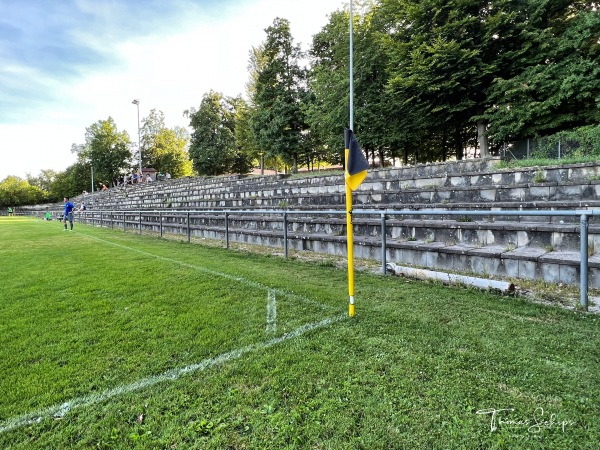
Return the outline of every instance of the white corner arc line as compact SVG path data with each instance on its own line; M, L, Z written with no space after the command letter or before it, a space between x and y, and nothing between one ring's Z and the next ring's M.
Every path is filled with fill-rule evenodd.
M172 369L161 374L145 378L132 383L109 389L99 393L73 399L64 403L18 416L0 423L0 434L29 425L39 423L45 419L62 417L70 411L82 407L94 405L120 395L131 393L167 381L177 380L184 375L205 370L217 365L237 359L251 352L267 349L278 344L295 338L316 329L323 328L345 319L346 315L342 314L304 325L284 335L259 343L250 345L206 359L191 365L176 369Z

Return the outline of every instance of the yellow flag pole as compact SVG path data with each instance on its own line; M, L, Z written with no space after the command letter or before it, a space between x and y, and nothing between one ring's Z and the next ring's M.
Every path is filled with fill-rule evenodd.
M346 210L347 232L348 279L349 303L349 316L352 317L355 315L354 295L354 255L352 215L352 190L349 184L346 182ZM350 88L349 99L350 115L349 130L354 130L353 83L353 5L352 0L350 0L350 5L349 32L350 36L349 45L349 65L350 73L349 80ZM347 172L348 166L350 139L347 139L345 153L345 166Z
M352 190L349 184L346 182L346 211L347 233L347 245L348 267L348 280L349 302L349 316L352 317L355 315L354 295L354 268L353 235L352 212ZM348 166L348 161L349 149L345 148L345 155L346 169Z

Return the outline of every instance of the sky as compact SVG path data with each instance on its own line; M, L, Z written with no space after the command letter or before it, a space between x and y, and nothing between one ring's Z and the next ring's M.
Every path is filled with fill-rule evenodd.
M133 99L139 99L140 122L153 109L164 112L167 127L187 126L189 122L183 115L183 111L200 105L203 95L211 90L230 96L245 95L250 50L265 41L265 30L278 17L289 20L294 42L308 49L314 35L327 24L329 14L348 5L346 0L0 0L0 182L11 174L25 179L27 173L35 177L43 170L63 171L77 160L70 146L84 143L86 127L112 116L119 131L127 131L132 141L137 142L138 118Z

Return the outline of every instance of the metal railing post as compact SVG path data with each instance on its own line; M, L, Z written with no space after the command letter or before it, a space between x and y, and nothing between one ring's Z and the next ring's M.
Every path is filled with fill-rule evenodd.
M581 251L580 274L580 304L586 311L588 308L588 219L587 214L581 214L580 231L580 243Z
M127 212L123 211L123 230L125 233L126 229L126 213Z
M139 233L141 236L142 232L142 213L140 210L138 218L139 229Z
M160 234L161 239L163 236L163 222L162 211L159 211L159 219L160 225L159 223Z
M386 214L382 212L381 217L381 239L382 243L381 252L382 274L385 275L386 273L386 264L387 266L386 257L387 240L386 235Z
M187 240L189 244L191 238L190 235L191 234L190 229L190 214L188 211L186 220L187 230Z
M228 249L229 249L229 214L228 212L225 212L225 248Z
M288 227L287 216L287 212L283 212L283 231L284 249L284 253L286 260L288 257Z

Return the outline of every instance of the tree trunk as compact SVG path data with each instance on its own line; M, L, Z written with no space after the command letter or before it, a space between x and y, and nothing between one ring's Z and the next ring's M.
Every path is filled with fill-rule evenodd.
M445 162L447 159L447 133L446 128L444 128L442 134L442 139L441 143L442 151L442 160Z
M454 138L455 143L456 159L459 161L463 159L464 157L464 148L462 140L460 128L457 126L455 129L455 140Z
M486 129L486 123L482 118L477 121L477 139L480 150L480 157L485 158L489 157L489 146Z

